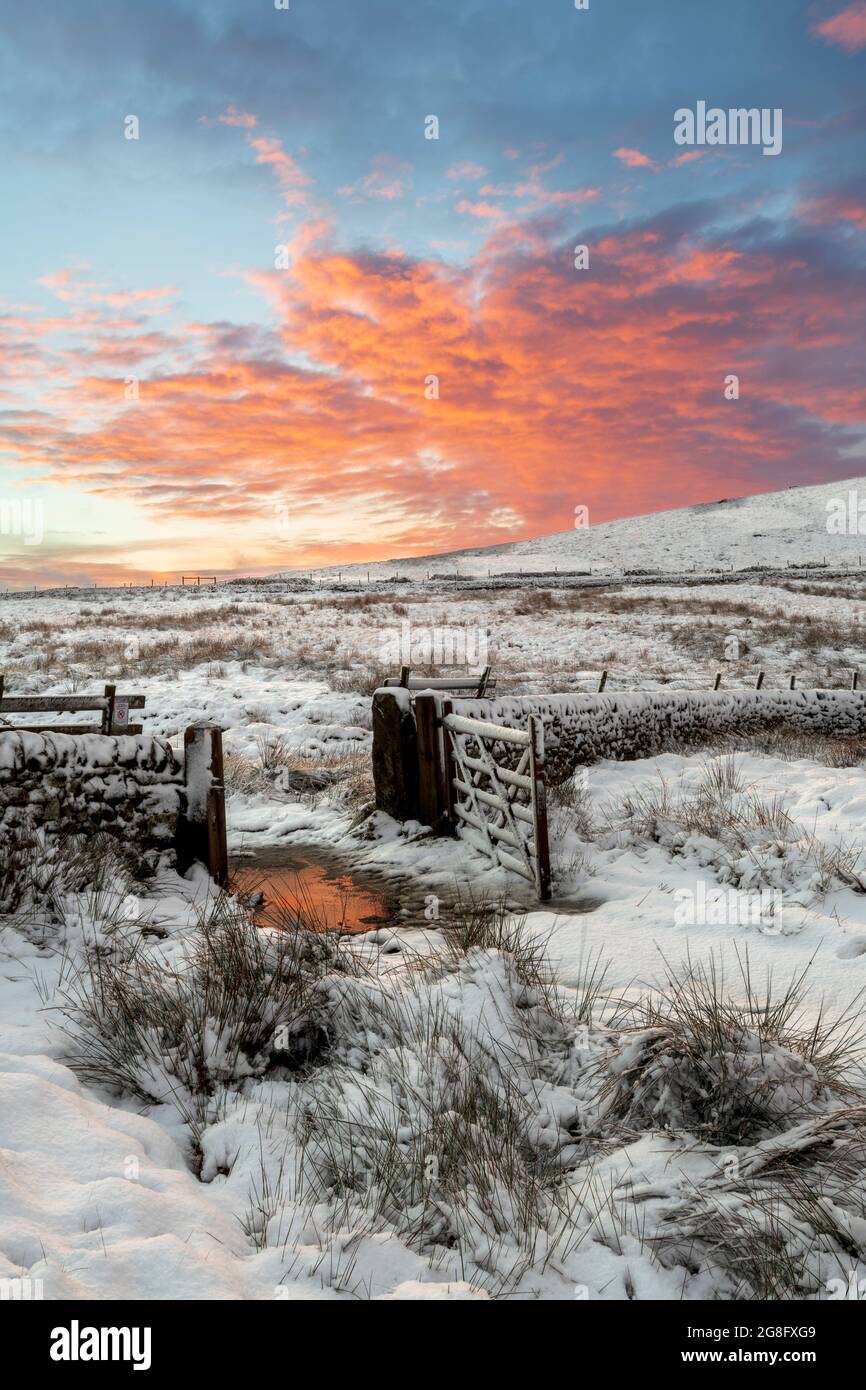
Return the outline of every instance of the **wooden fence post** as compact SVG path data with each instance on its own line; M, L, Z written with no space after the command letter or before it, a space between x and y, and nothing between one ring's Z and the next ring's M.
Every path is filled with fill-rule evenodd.
M453 780L455 773L454 762L451 752L449 735L444 726L444 720L453 713L453 701L449 699L443 699L440 718L443 722L442 733L442 773L444 797L443 812L446 826L453 834L457 819L454 807L454 791Z
M111 735L114 721L114 711L116 691L116 685L112 684L106 684L104 688L104 694L107 704L103 712L103 733Z
M546 798L544 741L542 720L532 714L529 718L530 754L530 775L532 783L532 799L535 827L536 875L538 895L541 901L549 900L551 895L549 842Z
M222 887L226 886L228 878L222 737L222 728L213 724L200 724L187 727L184 737L186 801L186 816L179 829L178 861L182 873L195 861L203 863L216 883Z
M407 691L395 689L378 689L373 696L373 739L372 758L377 810L383 811L398 821L418 819L418 762L416 717Z
M445 783L446 774L443 731L438 717L437 698L433 693L416 695L415 709L417 740L419 821L434 828L440 826L447 813L448 804Z

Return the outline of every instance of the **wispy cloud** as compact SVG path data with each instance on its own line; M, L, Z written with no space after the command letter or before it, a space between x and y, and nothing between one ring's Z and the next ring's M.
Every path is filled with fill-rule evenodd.
M816 25L815 32L827 42L841 47L850 53L857 52L866 46L866 0L858 0L854 4Z
M659 165L647 155L638 150L625 147L620 147L613 152L615 157L630 168L648 168L654 171L658 169Z
M395 156L384 153L373 157L371 171L355 183L338 188L337 193L356 202L371 201L397 201L404 197L411 188L412 164Z
M487 175L487 168L472 161L458 161L447 168L447 177L452 180L461 181L478 182Z

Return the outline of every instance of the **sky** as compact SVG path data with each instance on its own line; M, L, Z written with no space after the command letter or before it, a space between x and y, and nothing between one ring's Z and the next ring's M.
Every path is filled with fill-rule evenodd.
M498 544L571 528L581 507L590 522L866 473L866 0L587 0L340 0L180 0L45 0L28 5L0 2L0 585L117 582L191 574L248 574ZM772 155L759 143L677 144L677 111L706 108L778 111L783 147Z

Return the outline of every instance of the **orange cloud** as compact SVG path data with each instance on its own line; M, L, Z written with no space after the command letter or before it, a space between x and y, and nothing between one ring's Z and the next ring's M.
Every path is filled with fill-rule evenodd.
M665 164L661 164L639 150L622 147L614 151L614 157L619 158L628 168L647 168L656 173L666 168L674 168L694 162L704 157L707 152L703 149L695 149L686 151L670 160Z
M842 191L810 200L805 200L798 205L797 212L806 221L821 224L829 224L847 222L866 228L866 202Z
M452 180L466 180L476 182L485 176L487 172L486 168L471 161L463 161L452 164L447 171L447 177Z
M591 187L557 190L548 189L543 181L543 175L558 167L564 157L560 154L546 161L531 166L527 178L513 187L513 195L524 202L523 211L534 212L549 208L573 205L595 200L599 197L600 189Z
M285 151L280 141L276 138L260 136L254 138L248 136L248 142L256 157L256 162L270 168L279 186L284 201L288 206L303 205L307 200L306 190L312 182L289 153Z
M164 312L169 306L161 302L177 292L171 287L157 287L125 291L111 290L105 283L85 280L80 277L90 267L84 266L63 268L38 279L37 283L48 289L61 301L71 303L84 301L92 305L104 304L114 308L121 308L138 304L151 306L150 312Z
M484 183L479 190L481 199L494 197L515 200L514 212L527 216L555 208L572 206L597 200L600 195L600 189L593 187L580 187L569 189L549 189L544 182L543 175L562 164L562 154L551 159L531 165L523 179L513 183L494 184ZM479 203L474 215L492 217L491 204ZM467 200L457 206L457 210L473 212L473 205ZM510 154L513 159L519 158L519 152L511 150Z
M486 219L503 219L505 215L502 209L491 203L482 201L473 202L466 199L460 199L456 205L456 212L463 214L467 214L477 218Z
M257 117L250 113L240 111L233 106L229 106L217 119L219 123L227 126L245 128L253 128L257 126Z
M37 408L23 419L10 413L0 433L0 445L35 476L134 502L148 514L255 534L258 567L286 564L285 548L266 535L275 497L290 499L292 510L343 528L342 541L310 534L294 553L293 562L460 548L502 538L502 526L524 536L567 527L578 502L597 519L811 478L836 468L866 418L866 392L860 375L866 296L862 278L841 273L835 251L823 265L785 248L784 237L734 246L699 221L672 230L668 219L588 233L591 267L574 269L574 231L550 212L550 203L593 202L597 189L548 190L543 178L559 161L535 164L507 194L524 200L508 216L491 203L462 204L490 227L481 249L462 267L423 257L342 247L327 217L305 218L293 232L289 270L248 272L245 279L262 294L271 319L261 324L149 322L163 307L164 290L115 289L84 279L85 266L56 272L43 282L61 299L63 314L20 305L0 319L0 398L14 399L22 366L43 382ZM285 198L303 198L311 181L276 140L248 133L245 137ZM726 402L722 386L730 371L742 377L743 398ZM137 400L124 390L130 374L140 376Z
M250 274L249 281L265 291L274 316L270 329L197 323L143 343L90 326L86 350L59 354L66 384L47 414L6 435L6 446L40 475L134 500L151 513L249 526L259 524L278 495L302 509L322 504L346 518L346 543L331 556L362 556L351 537L360 509L365 509L366 555L480 544L492 538L495 516L517 517L513 534L531 534L565 526L576 502L586 503L597 518L708 496L741 490L790 477L803 419L849 427L866 419L866 392L854 371L815 369L815 343L851 364L865 296L833 291L791 257L663 237L652 228L610 233L593 244L590 272L575 272L568 245L559 248L533 226L505 225L463 269L392 253L348 252L321 222L297 240L291 271ZM139 400L127 401L124 386L132 350L161 349L161 366L141 376ZM735 370L749 390L736 405L723 400L723 377ZM761 343L777 344L783 322L785 360L768 371ZM116 366L100 374L100 353ZM310 540L303 557L322 553Z
M855 53L866 46L866 0L859 0L847 8L817 25L814 31L827 42L838 45L850 53Z
M613 152L615 157L619 159L629 168L647 168L657 171L658 165L650 157L635 149L621 147Z

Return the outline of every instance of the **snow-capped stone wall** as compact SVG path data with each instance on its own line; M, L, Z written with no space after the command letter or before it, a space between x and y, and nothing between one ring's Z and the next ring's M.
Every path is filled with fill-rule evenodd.
M44 827L49 834L81 834L103 831L122 838L133 859L143 869L154 863L159 850L172 847L184 801L184 768L167 743L149 736L45 733L0 730L0 836L18 829Z
M676 691L624 694L562 695L499 698L491 700L456 699L451 703L455 713L523 729L532 713L543 719L546 759L551 780L559 780L575 767L603 759L630 760L659 753L673 741L698 742L712 735L755 733L777 725L808 732L844 737L866 734L866 692L826 690L700 692Z

